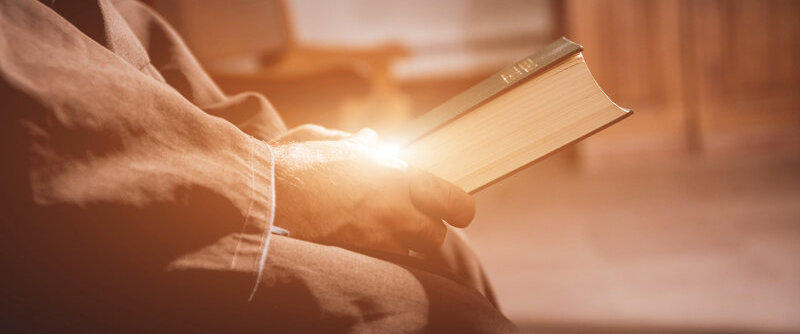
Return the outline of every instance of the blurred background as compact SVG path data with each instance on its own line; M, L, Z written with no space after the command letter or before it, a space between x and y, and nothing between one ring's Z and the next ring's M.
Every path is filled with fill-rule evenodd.
M800 46L800 1L689 0L441 0L437 1L305 0L149 0L184 36L201 61L226 92L257 91L267 96L291 126L309 122L351 131L368 126L384 132L432 108L507 65L562 35L584 45L586 61L599 83L614 101L637 111L632 117L477 194L478 217L467 231L494 284L503 311L525 332L800 332Z

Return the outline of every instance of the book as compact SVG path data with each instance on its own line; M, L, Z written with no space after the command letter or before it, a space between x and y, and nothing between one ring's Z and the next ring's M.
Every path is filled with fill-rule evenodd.
M396 133L393 141L400 146L399 157L411 164L428 171L459 186L469 193L473 193L544 158L562 148L587 137L629 116L633 110L620 107L610 100L593 78L581 53L582 46L562 37L539 51L509 66L410 122Z

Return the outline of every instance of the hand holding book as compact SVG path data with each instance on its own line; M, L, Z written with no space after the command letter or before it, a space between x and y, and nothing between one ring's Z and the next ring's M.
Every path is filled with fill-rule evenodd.
M413 167L377 149L377 136L372 130L363 130L355 135L316 126L305 126L291 131L277 142L277 225L288 228L296 238L348 247L368 248L404 254L411 250L425 252L438 248L446 235L445 221L454 226L463 227L469 224L475 213L474 199L466 193L479 190L507 175L545 157L563 147L588 136L629 115L631 111L616 106L595 83L580 53L582 47L563 38L535 54L512 65L408 124L391 142L402 144L399 155Z

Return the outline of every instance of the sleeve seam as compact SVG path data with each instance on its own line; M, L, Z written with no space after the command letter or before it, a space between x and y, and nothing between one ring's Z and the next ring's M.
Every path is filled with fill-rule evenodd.
M255 184L256 180L254 162L254 140L248 137L250 144L250 152L249 156L248 163L250 170L251 175L250 186L250 193L248 206L240 230L240 235L243 234L250 220L253 206L255 202ZM240 249L241 245L241 239L238 240L231 260L231 268L235 267L237 262Z
M269 144L259 140L255 140L265 147L268 154L268 178L269 186L268 193L270 198L265 216L265 224L262 239L262 248L254 286L248 299L248 301L252 302L263 278L263 273L268 253L271 236L271 230L274 225L275 212L276 206L275 175L275 165L276 163L273 150Z

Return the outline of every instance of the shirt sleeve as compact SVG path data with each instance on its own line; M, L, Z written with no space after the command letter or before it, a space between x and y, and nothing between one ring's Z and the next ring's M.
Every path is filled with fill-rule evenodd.
M0 2L0 100L2 104L2 175L3 191L1 228L2 260L8 270L34 270L68 268L70 275L82 275L95 282L113 280L111 273L153 273L163 270L174 259L221 239L247 234L261 247L261 256L237 264L239 270L258 272L263 263L274 206L274 161L268 144L245 133L225 119L208 114L170 86L147 75L83 34L59 16L47 14L39 2Z
M234 124L244 132L262 140L268 141L277 137L286 132L286 126L274 108L264 96L251 92L244 92L232 95L225 94L202 67L192 53L182 38L168 22L152 9L139 1L125 0L114 0L114 9L119 12L146 52L149 61L165 82L179 92L182 96L207 113L225 119Z

